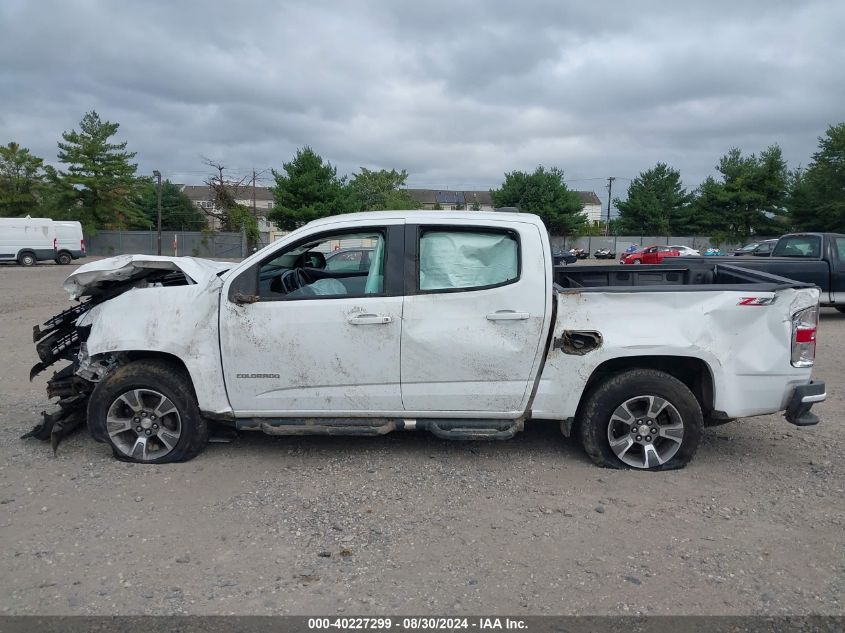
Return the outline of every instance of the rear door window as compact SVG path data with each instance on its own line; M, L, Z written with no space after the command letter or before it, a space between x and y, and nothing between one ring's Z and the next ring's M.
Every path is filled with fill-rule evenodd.
M835 240L838 258L840 262L845 262L845 237L836 237Z
M772 253L772 256L789 257L819 258L821 254L821 240L819 236L792 236L781 238Z
M479 229L464 230L422 229L419 241L419 289L424 292L466 291L499 286L516 281L519 277L519 244L516 235L507 231Z

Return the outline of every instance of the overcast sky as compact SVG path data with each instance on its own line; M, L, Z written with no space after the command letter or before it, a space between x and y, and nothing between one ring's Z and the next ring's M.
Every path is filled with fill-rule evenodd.
M615 191L623 193L629 179L661 160L679 169L687 186L696 187L732 145L754 153L777 141L791 166L806 164L826 126L845 120L845 2L832 0L652 2L470 1L297 2L49 1L1 0L0 11L0 144L14 140L53 162L60 132L76 127L84 112L95 108L103 118L121 123L119 136L137 156L141 174L157 169L174 182L200 183L205 172L200 155L224 162L234 175L281 166L299 146L309 145L347 174L360 167L407 169L412 187L485 189L499 184L505 171L546 165L563 168L572 188L605 193L603 177L618 176Z

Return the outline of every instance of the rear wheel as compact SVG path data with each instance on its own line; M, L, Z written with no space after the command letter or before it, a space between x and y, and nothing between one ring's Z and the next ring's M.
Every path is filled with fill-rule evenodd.
M34 254L27 252L20 255L18 261L21 266L29 267L33 266L38 262Z
M56 262L61 265L69 265L72 261L72 257L70 253L66 252L60 252L56 258Z
M684 467L695 454L701 437L703 424L701 408L696 398L686 385L669 374L651 369L633 369L606 378L589 393L580 413L578 421L581 440L585 450L596 464L604 467L649 470L664 470Z
M191 460L204 448L208 439L208 426L199 411L191 383L183 371L169 363L157 360L140 360L121 366L102 380L92 394L88 410L89 423L94 438L103 439L111 445L115 457L122 460L143 463L165 463Z

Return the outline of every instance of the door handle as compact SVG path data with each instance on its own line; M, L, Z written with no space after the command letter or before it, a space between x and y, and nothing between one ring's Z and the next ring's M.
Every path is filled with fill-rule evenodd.
M353 325L383 324L387 324L392 321L392 317L384 315L370 314L360 314L348 318L348 322Z
M487 320L493 321L502 320L526 320L530 318L530 313L524 312L518 312L511 310L501 310L496 312L487 314L486 316Z

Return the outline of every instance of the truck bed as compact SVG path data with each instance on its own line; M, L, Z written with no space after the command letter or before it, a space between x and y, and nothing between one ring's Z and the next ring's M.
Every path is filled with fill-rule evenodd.
M640 291L688 291L739 290L774 291L785 288L811 287L815 284L796 281L757 270L748 269L732 264L702 260L674 262L670 264L631 266L614 265L600 266L555 266L554 280L558 289L576 289L580 291L629 292L634 288Z

